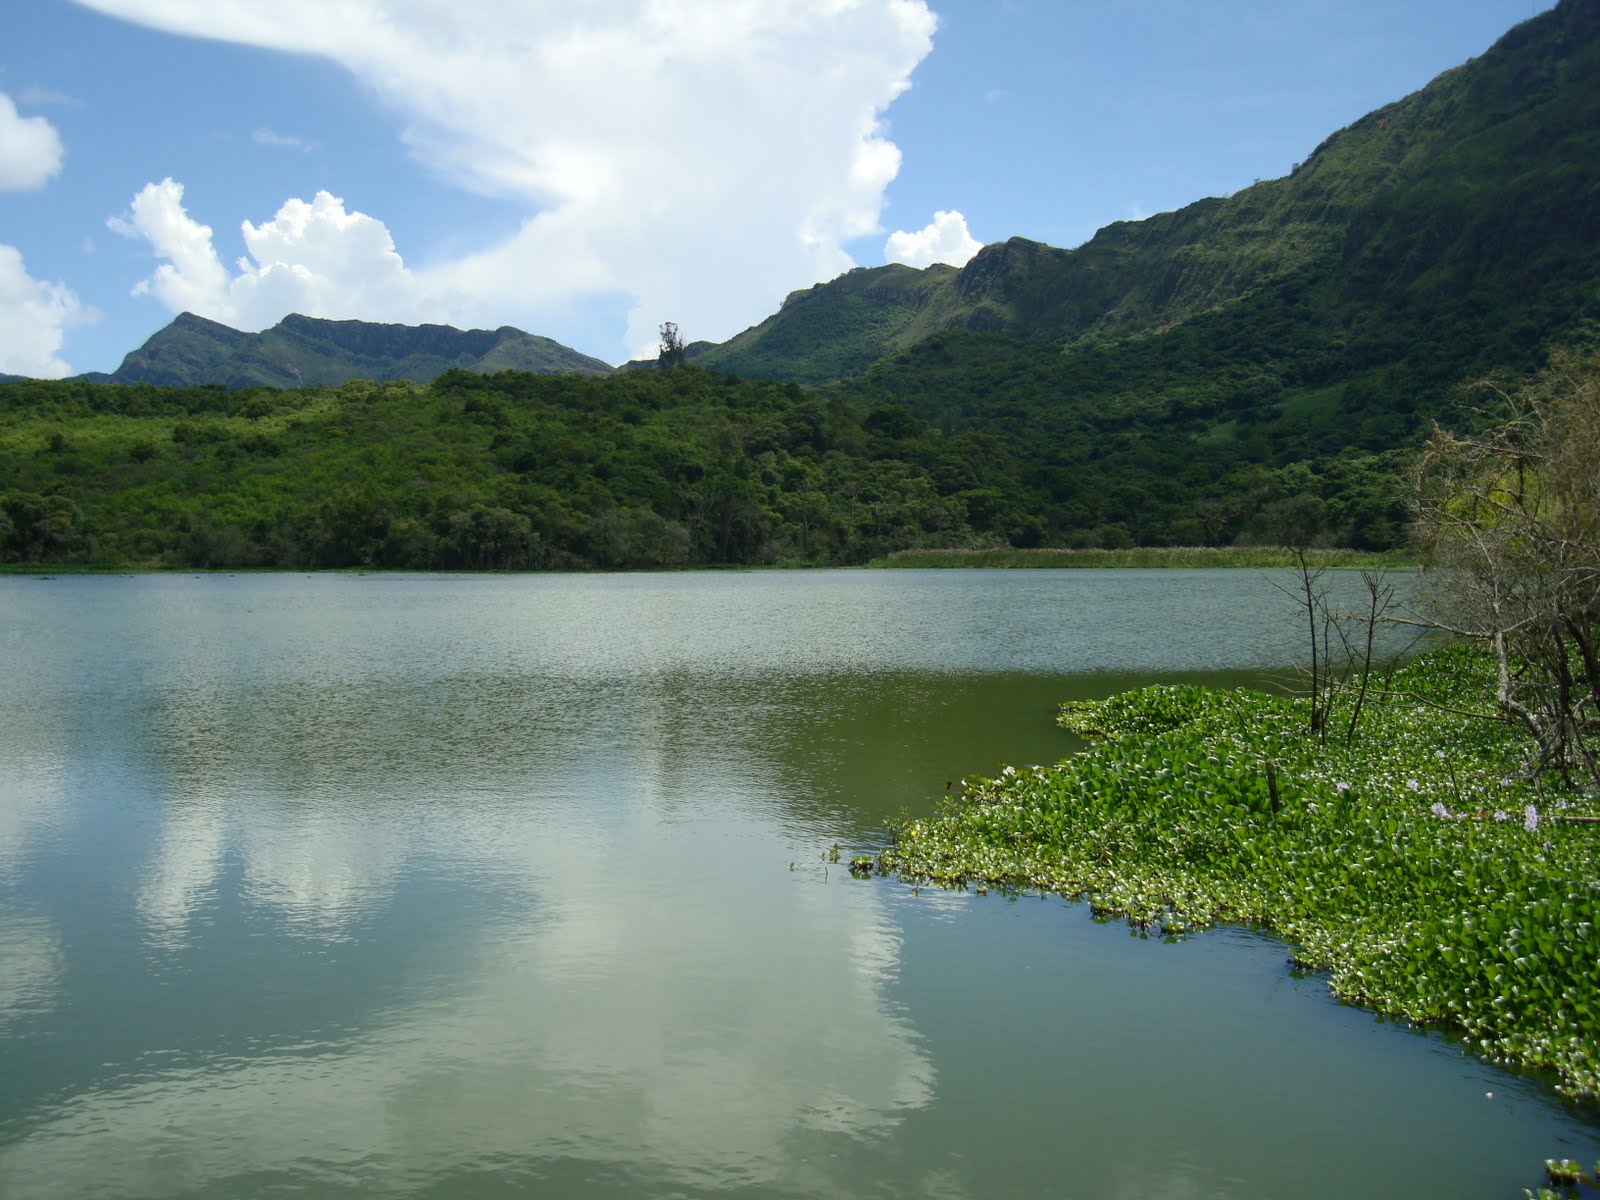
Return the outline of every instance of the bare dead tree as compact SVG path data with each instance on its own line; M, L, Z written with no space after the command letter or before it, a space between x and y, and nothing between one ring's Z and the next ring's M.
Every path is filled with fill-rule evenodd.
M1294 585L1274 585L1292 598L1305 616L1310 663L1301 670L1309 698L1309 733L1324 742L1341 705L1348 703L1348 714L1342 719L1345 743L1353 743L1373 688L1372 677L1379 664L1379 634L1386 627L1412 624L1396 617L1396 588L1380 571L1361 571L1365 602L1359 609L1340 607L1333 602L1324 569L1311 567L1304 550L1297 549ZM1382 656L1392 664L1396 656L1387 649Z
M1421 454L1415 473L1416 526L1434 582L1431 619L1440 627L1489 646L1497 668L1497 705L1503 718L1523 726L1537 746L1534 770L1557 770L1570 782L1575 773L1600 784L1600 660L1595 639L1600 628L1600 355L1556 355L1547 369L1516 392L1495 391L1498 421L1475 435L1436 429Z

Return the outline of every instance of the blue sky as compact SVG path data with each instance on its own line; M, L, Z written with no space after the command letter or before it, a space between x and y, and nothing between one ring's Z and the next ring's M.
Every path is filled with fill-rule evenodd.
M772 312L785 294L859 264L964 260L980 244L1019 235L1073 247L1110 221L1148 215L1284 174L1328 134L1485 49L1509 27L1551 6L1546 0L578 0L16 0L0 22L0 371L49 376L106 369L185 308L244 329L265 328L291 310L335 318L524 327L614 363L651 346L658 323L674 319L688 339L722 340Z

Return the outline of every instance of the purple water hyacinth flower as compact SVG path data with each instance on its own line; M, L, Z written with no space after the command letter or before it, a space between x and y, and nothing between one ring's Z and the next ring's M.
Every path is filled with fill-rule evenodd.
M1406 787L1410 790L1414 792L1420 791L1420 784L1418 780L1414 778L1411 778L1406 781Z
M1525 829L1530 833L1538 831L1541 818L1535 805L1530 804L1525 807L1525 817L1524 821Z
M1442 819L1452 819L1453 815L1448 809L1443 802L1436 801L1431 807L1431 810L1434 815Z

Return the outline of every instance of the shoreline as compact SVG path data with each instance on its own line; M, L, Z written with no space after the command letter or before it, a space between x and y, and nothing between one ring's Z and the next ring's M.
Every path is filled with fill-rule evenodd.
M861 563L840 566L820 563L698 564L645 568L554 567L477 570L348 565L344 566L192 566L158 563L0 563L0 575L129 574L394 574L417 573L456 575L629 574L739 571L930 569L979 569L1214 568L1264 569L1300 566L1294 550L1283 547L1170 547L1119 549L1053 549L909 550ZM1415 556L1398 552L1370 552L1336 548L1305 551L1306 565L1311 569L1412 569L1419 564Z
M950 550L906 550L866 563L869 568L965 569L984 568L1015 569L1172 568L1242 567L1247 568L1299 567L1297 551L1289 547L1255 546L1247 547L1151 547L1116 549L1088 548L1066 548ZM1305 562L1312 569L1379 569L1415 567L1418 561L1415 555L1397 551L1369 552L1346 548L1306 549Z

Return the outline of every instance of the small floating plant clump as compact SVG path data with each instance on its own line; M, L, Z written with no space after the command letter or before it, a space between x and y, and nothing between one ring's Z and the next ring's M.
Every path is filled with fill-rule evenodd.
M1600 1195L1596 1188L1600 1183L1600 1163L1596 1164L1593 1172L1586 1172L1576 1161L1569 1159L1546 1159L1544 1173L1549 1186L1541 1186L1536 1190L1524 1189L1524 1196L1529 1200L1579 1200Z
M1600 801L1524 772L1525 742L1492 715L1493 680L1487 658L1459 646L1419 657L1397 670L1351 743L1309 735L1306 702L1251 692L1162 685L1064 709L1062 723L1099 741L1058 766L1004 770L994 778L974 777L931 818L897 824L878 860L881 871L946 886L1049 891L1087 899L1095 910L1171 936L1223 921L1268 927L1294 946L1297 966L1326 973L1337 996L1419 1024L1453 1027L1491 1061L1551 1069L1570 1097L1600 1097L1600 823Z

